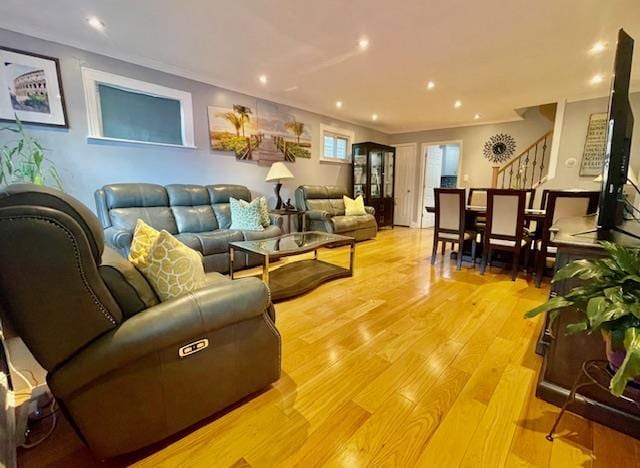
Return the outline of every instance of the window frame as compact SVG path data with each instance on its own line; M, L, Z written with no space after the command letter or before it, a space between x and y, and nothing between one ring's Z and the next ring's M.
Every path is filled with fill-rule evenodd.
M352 147L355 137L355 132L342 128L329 126L322 124L320 126L320 140L321 146L320 157L320 161L343 164L351 164L352 158ZM325 156L325 136L330 136L337 140L337 138L345 139L347 140L345 160L340 159L336 156ZM337 148L337 143L333 143L336 150Z
M195 149L193 110L191 93L162 86L98 70L82 67L82 75L89 131L88 140L102 140L138 144L164 146ZM103 84L130 92L149 95L155 97L176 100L180 102L182 144L177 144L137 140L124 139L104 136L100 103L100 97L98 89L98 84Z

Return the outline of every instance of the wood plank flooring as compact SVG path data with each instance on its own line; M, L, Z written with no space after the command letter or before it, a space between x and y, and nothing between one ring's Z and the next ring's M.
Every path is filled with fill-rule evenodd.
M488 467L514 466L557 467L640 467L640 441L568 413L560 427L560 435L553 444L543 438L559 409L534 397L535 383L541 360L533 351L541 321L525 321L522 313L545 300L549 288L536 289L523 275L515 282L497 268L483 276L468 264L458 273L446 254L432 267L429 260L432 238L430 230L398 228L381 232L376 240L357 244L355 277L330 282L299 298L277 304L277 326L283 336L283 376L274 386L167 442L128 457L108 461L106 465L164 466L305 467L322 466L363 467L367 466ZM96 464L64 419L52 437L36 449L19 452L20 466L82 466ZM347 265L348 254L345 248L320 252L320 258Z

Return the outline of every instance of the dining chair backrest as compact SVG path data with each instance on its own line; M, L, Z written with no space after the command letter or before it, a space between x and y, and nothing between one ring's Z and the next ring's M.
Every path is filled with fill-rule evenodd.
M582 216L596 212L598 206L600 191L576 191L548 190L546 196L546 208L545 223L542 235L543 246L550 244L550 234L549 230L557 220L564 218Z
M536 188L529 188L531 189L526 189L524 190L526 195L526 208L531 209L532 209L534 204L536 192Z
M467 205L476 206L487 206L487 194L488 188L470 188L469 191L467 201Z
M526 201L526 191L514 189L489 189L487 192L487 225L485 231L485 237L488 243L492 239L515 241L517 246L520 242L523 235L525 207Z
M548 197L549 189L544 189L542 192L540 204L540 209L542 210L546 210L547 201Z
M435 232L458 233L464 231L465 213L465 189L456 189L434 188L435 198Z

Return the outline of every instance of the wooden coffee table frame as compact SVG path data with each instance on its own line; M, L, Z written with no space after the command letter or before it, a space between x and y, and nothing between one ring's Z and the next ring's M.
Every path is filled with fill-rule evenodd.
M295 249L285 250L267 254L258 252L242 245L253 241L230 242L229 247L229 257L230 277L234 280L234 257L236 252L241 252L262 257L263 261L261 278L270 289L273 302L298 296L318 287L322 283L335 279L353 276L355 257L355 238L337 235L335 239ZM342 247L349 246L349 269L318 259L318 250L322 248ZM275 270L270 271L271 262L282 258L304 254L313 252L313 259L303 259L288 263Z

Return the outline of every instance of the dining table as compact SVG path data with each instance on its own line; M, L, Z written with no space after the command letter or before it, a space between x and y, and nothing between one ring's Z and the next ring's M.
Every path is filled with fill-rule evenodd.
M546 211L542 209L526 208L525 211L524 218L526 222L526 226L522 226L529 228L532 221L535 222L534 237L536 239L540 238L546 217ZM486 216L487 211L487 207L482 205L466 205L465 210L466 226L474 226L476 218ZM471 249L467 241L463 245L463 256L471 260ZM431 213L435 213L435 206L425 206L426 212ZM482 250L482 244L479 244L477 250L477 255L480 255ZM452 258L456 258L458 253L454 251L452 254Z
M542 209L526 208L525 211L525 219L529 221L543 221L546 216L546 211ZM477 205L468 205L464 208L468 219L470 217L474 218L474 217L486 215L487 210L487 206ZM435 213L435 206L425 206L426 211L429 213Z

